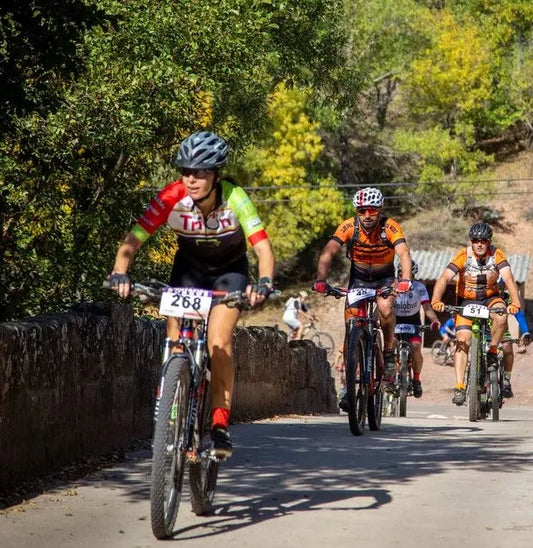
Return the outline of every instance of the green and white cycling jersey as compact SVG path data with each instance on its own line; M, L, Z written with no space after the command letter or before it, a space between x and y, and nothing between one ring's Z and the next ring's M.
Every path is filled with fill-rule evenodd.
M211 273L224 270L227 264L238 260L246 255L247 243L251 246L260 241L268 238L263 225L252 202L244 190L227 181L220 181L215 209L205 218L189 195L183 182L179 180L166 186L151 201L148 207L131 231L141 242L145 242L154 231L165 222L177 234L179 248L176 256L180 261L187 261L196 268L201 268Z

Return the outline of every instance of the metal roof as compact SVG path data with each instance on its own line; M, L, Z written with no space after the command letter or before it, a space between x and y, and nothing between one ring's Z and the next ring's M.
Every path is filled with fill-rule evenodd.
M416 278L425 281L436 281L448 264L451 258L453 257L457 250L443 250L437 251L415 250L411 250L411 255L414 261L418 264L419 270ZM516 254L506 255L509 262L515 279L517 283L525 283L528 277L528 273L531 261L531 255Z

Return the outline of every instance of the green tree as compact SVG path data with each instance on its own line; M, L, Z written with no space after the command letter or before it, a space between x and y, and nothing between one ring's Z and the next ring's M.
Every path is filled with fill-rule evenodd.
M1 14L0 48L10 56L2 68L13 89L26 89L26 96L19 104L12 99L0 144L2 267L0 271L0 319L52 309L74 300L95 297L104 274L110 267L117 243L147 202L146 181L158 187L175 175L166 166L184 135L203 126L213 128L229 139L236 152L263 130L268 96L275 83L283 78L307 81L316 77L326 85L331 59L341 59L342 35L335 29L340 3L321 0L307 0L297 9L275 0L166 0L161 2L104 0L68 1L62 10L45 9L43 1L33 0L28 10L13 8ZM53 37L54 57L31 56L39 48L31 41L34 32L46 39ZM297 13L298 41L284 33L295 32L293 17Z

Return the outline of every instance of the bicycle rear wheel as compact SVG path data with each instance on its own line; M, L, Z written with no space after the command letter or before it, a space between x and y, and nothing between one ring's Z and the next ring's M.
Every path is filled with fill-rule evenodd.
M362 329L358 327L351 327L348 345L348 352L346 362L346 392L348 396L348 410L349 424L351 432L354 436L363 435L365 426L368 397L368 384L363 382L363 372L365 360L365 337Z
M399 417L406 417L407 407L408 385L409 352L408 348L400 348L399 386Z
M480 408L478 384L478 371L480 359L480 350L478 338L474 336L472 339L470 349L470 363L468 371L468 376L467 397L468 401L469 421L474 422L480 418Z
M328 361L332 360L334 354L335 346L333 339L329 334L325 332L318 331L313 335L311 340L315 343L315 345L326 350Z
M197 446L198 452L198 459L189 463L189 481L191 493L191 504L193 512L197 515L203 515L209 512L211 509L215 494L219 468L219 462L210 454L211 444L210 434L211 416L211 386L207 377L209 372L206 370L205 376L203 381L200 385L202 395L198 411L198 442Z
M186 450L187 418L191 387L191 373L189 359L183 356L172 356L167 363L164 377L161 382L161 392L159 402L159 408L155 424L153 444L150 502L151 508L151 523L154 536L159 539L169 538L172 534L182 494L183 477L186 460L185 454Z
M384 397L382 380L383 372L383 362L381 349L378 347L380 339L377 337L372 359L371 374L367 408L369 429L373 431L379 430L381 426L384 404Z

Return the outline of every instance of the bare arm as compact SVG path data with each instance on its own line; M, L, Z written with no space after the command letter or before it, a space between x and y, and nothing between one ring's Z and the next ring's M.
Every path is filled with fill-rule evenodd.
M411 259L409 249L406 243L402 242L395 246L395 252L398 256L400 260L401 267L402 273L402 279L409 280L411 279L412 260Z
M509 292L511 299L512 304L520 307L520 299L517 286L513 275L510 267L506 266L500 270L500 276L504 281Z
M435 284L432 297L431 303L441 302L443 296L447 286L454 278L455 274L450 268L446 268L439 278Z
M432 308L430 304L426 302L422 305L424 312L428 319L429 319L430 323L439 322L440 327L440 323L437 317L435 312Z
M127 273L136 253L142 245L142 242L130 232L125 238L117 252L113 269L113 272L118 273L125 274Z
M269 239L264 239L251 246L258 258L258 275L259 279L263 278L267 278L272 281L274 273L275 260L272 248ZM252 306L260 305L266 299L266 294L260 294L253 289L258 287L256 286L248 286L246 292Z
M323 249L319 258L318 262L316 280L325 280L329 272L333 258L338 252L342 247L340 243L335 240L330 239Z
M273 280L274 272L275 260L272 248L269 239L264 239L254 244L252 248L257 256L258 258L258 277L260 278L267 277Z

